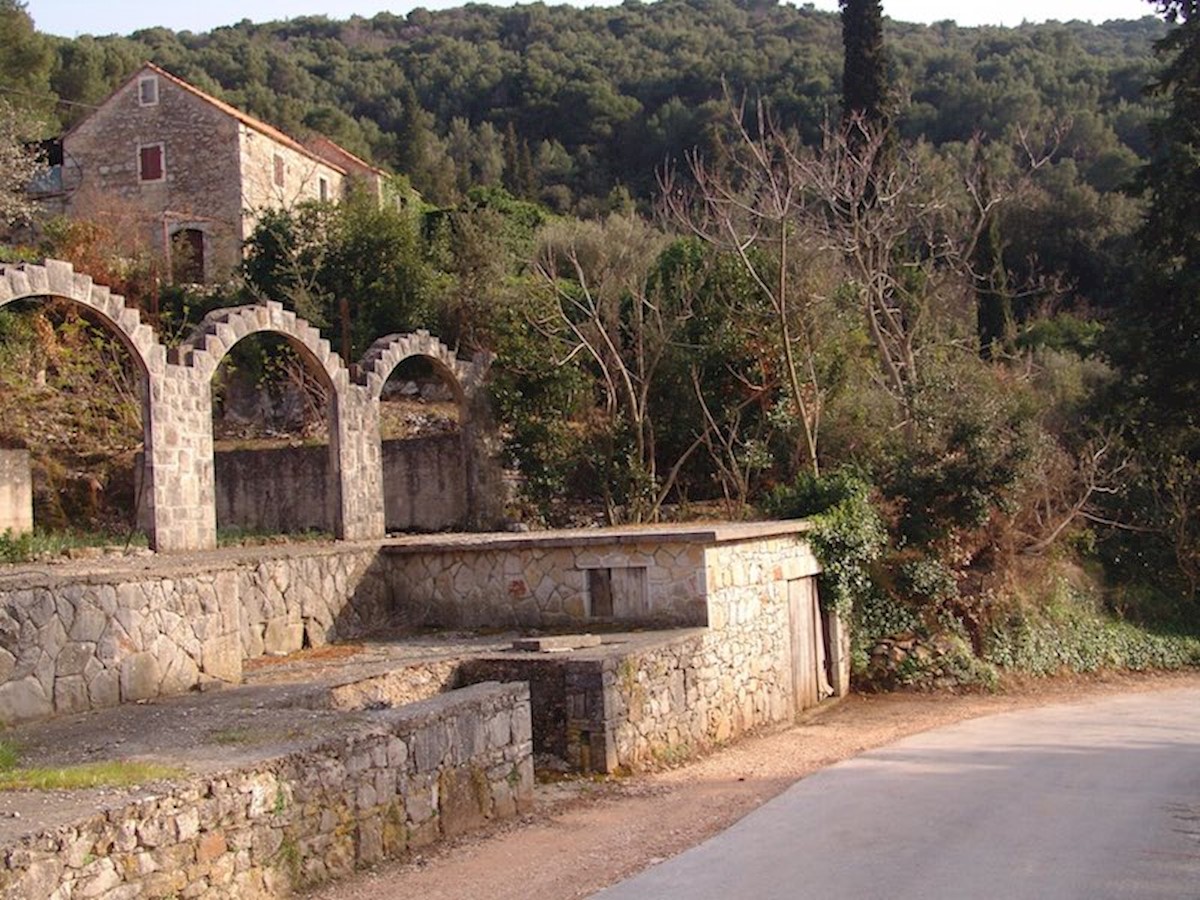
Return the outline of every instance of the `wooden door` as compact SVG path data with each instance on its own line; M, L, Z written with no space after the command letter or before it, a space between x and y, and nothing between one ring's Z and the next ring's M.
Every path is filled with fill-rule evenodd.
M820 701L819 688L817 643L820 639L819 617L815 615L816 605L815 580L810 578L790 580L788 586L789 619L791 628L791 657L796 713L815 705Z

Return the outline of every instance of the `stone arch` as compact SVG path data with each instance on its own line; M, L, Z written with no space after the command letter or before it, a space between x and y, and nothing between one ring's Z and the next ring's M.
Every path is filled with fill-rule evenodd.
M470 362L461 361L448 346L424 330L409 334L392 334L379 339L370 347L360 363L356 381L366 389L373 400L379 401L384 386L393 371L401 362L413 357L422 357L430 360L451 386L457 402L461 404L470 399L481 385L490 364L490 356Z
M247 336L259 333L272 333L282 335L323 373L335 394L343 394L349 382L348 373L342 359L331 350L329 342L321 337L318 330L276 301L268 301L262 304L253 304L214 310L206 316L176 352L175 361L194 370L199 378L210 379L223 359L233 346Z
M94 312L119 339L136 361L143 375L148 378L161 371L165 363L165 349L150 326L142 322L139 311L126 305L122 295L112 293L108 287L95 284L90 276L74 272L71 262L47 260L41 265L23 264L15 266L0 266L0 307L22 299L40 297L58 297L72 301Z
M221 362L235 344L253 334L273 334L282 336L321 377L330 394L329 427L330 514L332 518L328 523L338 538L359 537L362 529L357 522L361 515L355 503L360 454L354 444L360 438L348 369L315 327L275 301L214 310L208 314L175 353L173 360L180 368L188 371L201 405L207 413L205 425L206 439L200 451L204 501L210 509L212 528L216 527L216 486L211 435L212 407L211 380Z
M379 534L391 527L444 528L453 522L438 517L447 515L463 524L479 520L479 450L475 404L492 358L490 354L480 354L471 363L460 360L448 346L424 330L409 334L392 334L379 339L370 347L355 371L356 386L363 394L365 433L373 433L375 458L365 470L373 480L373 489L378 496ZM394 480L385 479L381 427L381 400L385 384L399 365L413 358L427 360L452 392L459 411L458 463L447 463L440 454L435 455L438 477L424 481L411 474ZM429 496L419 500L423 484L444 484L443 475L454 481L450 470L460 465L463 495L432 503ZM433 521L416 522L410 515L424 505L425 509L440 508ZM399 460L390 456L388 465L394 473Z
M123 296L114 293L106 286L95 284L90 276L75 272L70 262L48 259L39 265L27 264L0 267L0 307L26 298L51 297L66 299L92 312L121 343L134 361L143 386L141 401L143 444L141 480L141 498L137 512L140 523L147 531L150 548L158 549L162 543L158 514L160 495L164 488L161 478L156 478L155 451L160 416L156 414L156 398L161 394L161 383L166 367L166 351L152 328L142 321L139 310L126 306Z

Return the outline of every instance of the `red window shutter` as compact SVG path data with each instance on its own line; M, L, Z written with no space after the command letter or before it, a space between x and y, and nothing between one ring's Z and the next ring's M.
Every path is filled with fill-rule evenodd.
M141 181L155 181L163 179L162 145L141 146L139 153L139 173Z

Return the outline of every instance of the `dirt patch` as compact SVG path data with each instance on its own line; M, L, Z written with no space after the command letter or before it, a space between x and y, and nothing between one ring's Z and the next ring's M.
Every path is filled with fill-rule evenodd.
M539 785L534 812L517 821L440 846L400 864L390 864L311 894L318 900L386 900L418 896L428 900L449 900L485 896L493 900L584 897L692 846L721 831L798 780L823 767L918 732L975 717L1048 704L1074 702L1121 692L1146 692L1186 686L1200 687L1200 672L1179 674L1123 675L1013 683L997 695L896 694L855 695L797 725L752 736L685 767L639 777L600 781L579 779Z
M248 673L301 662L329 662L343 660L363 652L364 648L362 644L346 643L342 644L333 644L323 647L306 649L283 655L269 655L248 659L243 662L243 671Z

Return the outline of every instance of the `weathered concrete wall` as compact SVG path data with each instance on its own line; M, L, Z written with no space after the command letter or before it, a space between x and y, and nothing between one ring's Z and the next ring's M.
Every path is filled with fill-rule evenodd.
M323 446L215 452L216 521L220 527L238 527L283 533L315 529L332 530L336 513L331 504L329 450ZM464 527L467 522L467 485L460 434L455 433L432 437L382 442L384 514L388 531L437 531Z
M141 571L127 564L76 570L68 566L40 571L19 571L0 578L0 722L17 722L181 692L207 680L240 681L243 660L269 653L284 653L360 635L387 625L392 613L392 593L377 558L377 546L267 551L229 551Z
M0 450L0 536L9 531L18 535L32 530L33 524L32 480L29 454L27 450Z
M218 528L236 528L281 533L321 530L332 532L335 515L328 488L330 474L328 446L215 451L214 456L216 516Z
M430 437L383 442L383 485L386 528L390 531L439 531L466 527L468 517L468 477L464 457L462 436L458 432Z
M73 825L26 837L13 846L0 848L0 891L5 898L36 900L52 897L197 898L253 898L290 896L293 891L473 829L490 819L509 818L527 809L532 799L533 777L529 697L526 685L481 684L396 710L376 713L374 725L326 740L319 745L234 771L193 778L148 799L98 813Z

